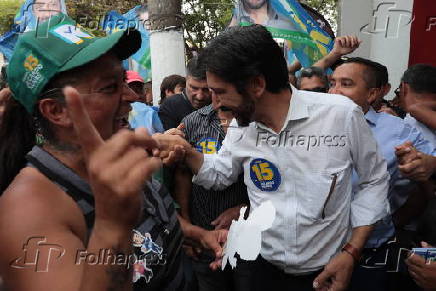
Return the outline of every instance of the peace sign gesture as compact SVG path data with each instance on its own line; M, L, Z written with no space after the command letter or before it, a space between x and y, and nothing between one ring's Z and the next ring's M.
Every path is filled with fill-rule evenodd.
M84 106L80 95L77 90L71 87L66 87L63 92L66 97L68 113L73 123L76 134L84 156L88 174L88 178L95 200L96 221L103 221L111 226L122 228L130 228L134 227L139 216L141 201L140 193L147 179L151 177L152 173L161 166L160 158L150 156L149 152L156 151L158 143L150 137L145 129L139 129L134 132L122 130L115 134L108 140L103 140L91 120Z

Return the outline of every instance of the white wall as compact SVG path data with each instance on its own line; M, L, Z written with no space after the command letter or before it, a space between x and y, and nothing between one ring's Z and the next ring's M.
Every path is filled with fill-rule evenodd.
M393 91L398 85L403 72L407 69L409 56L410 42L410 31L412 18L413 0L342 0L340 26L341 35L356 35L363 40L361 47L352 55L371 59L387 66L389 71L389 78L393 88L388 96L389 98L393 98Z
M152 79L153 101L154 105L157 105L160 98L160 85L162 81L166 76L174 74L185 76L185 51L183 33L179 31L170 30L168 31L151 32L150 37L151 60L152 70Z

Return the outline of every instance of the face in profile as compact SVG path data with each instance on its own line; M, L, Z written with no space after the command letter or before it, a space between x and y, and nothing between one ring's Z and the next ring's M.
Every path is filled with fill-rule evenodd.
M235 86L225 81L213 73L207 72L207 82L209 86L212 93L212 98L214 101L214 107L218 109L229 111L233 114L234 118L237 120L238 126L243 127L247 126L254 120L255 104L253 100L246 91L241 93L237 91Z
M61 7L60 0L35 0L32 9L33 7L33 13L36 19L40 22L46 20L52 16L57 14L61 11Z
M267 0L242 0L244 7L250 9L258 9L262 7L267 4Z

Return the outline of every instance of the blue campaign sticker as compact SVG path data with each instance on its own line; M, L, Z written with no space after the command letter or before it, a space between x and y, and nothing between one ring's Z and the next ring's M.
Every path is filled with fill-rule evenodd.
M216 154L219 150L221 146L219 141L217 139L213 138L202 138L196 145L196 150L204 154Z
M251 179L256 186L260 190L269 192L277 190L281 183L281 176L277 167L272 163L264 159L254 159L250 164L250 175Z

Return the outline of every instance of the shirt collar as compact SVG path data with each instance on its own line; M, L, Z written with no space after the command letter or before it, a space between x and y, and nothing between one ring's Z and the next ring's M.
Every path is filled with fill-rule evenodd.
M211 115L214 111L213 106L212 104L205 106L197 110L198 113L205 116Z
M379 117L379 115L371 106L368 111L365 115L365 120L366 118L367 122L371 123L372 125L376 125Z
M286 121L303 119L309 117L308 104L301 97L301 92L291 85L291 92L292 96L290 101L290 105Z
M301 94L299 90L297 90L294 86L290 85L290 89L292 97L291 97L289 109L284 123L283 130L286 128L291 120L296 120L303 119L309 117L308 104L301 98ZM266 129L266 128L263 124L256 122L256 127L260 127Z

